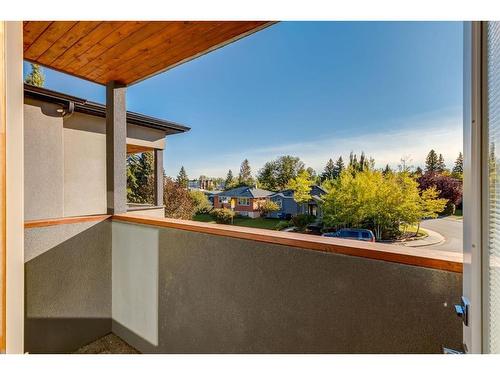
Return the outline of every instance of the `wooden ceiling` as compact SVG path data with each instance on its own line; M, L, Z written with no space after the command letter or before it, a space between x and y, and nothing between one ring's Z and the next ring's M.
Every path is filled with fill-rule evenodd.
M24 56L25 60L35 63L97 83L104 84L110 81L116 81L126 84L132 84L176 66L261 29L272 23L263 21L85 21L24 21Z

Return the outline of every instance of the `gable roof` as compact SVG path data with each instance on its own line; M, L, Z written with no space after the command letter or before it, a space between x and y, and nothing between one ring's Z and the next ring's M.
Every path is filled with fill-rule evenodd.
M286 189L279 192L277 192L271 195L271 197L277 197L293 199L294 195L294 190L290 189ZM318 185L311 185L311 195L312 197L317 199L322 195L327 193L327 191Z
M275 193L274 192L258 188L252 187L243 186L219 193L214 195L220 196L235 197L260 198L267 197Z

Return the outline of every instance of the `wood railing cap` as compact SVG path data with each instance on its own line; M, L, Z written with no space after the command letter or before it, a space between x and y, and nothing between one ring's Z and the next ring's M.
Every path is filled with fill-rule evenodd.
M242 227L230 225L216 224L176 219L158 218L129 214L113 215L112 219L118 221L169 228L185 230L195 232L243 239L288 246L301 248L310 250L341 254L423 267L461 273L463 266L463 254L459 252L452 252L392 245L309 235L255 228Z

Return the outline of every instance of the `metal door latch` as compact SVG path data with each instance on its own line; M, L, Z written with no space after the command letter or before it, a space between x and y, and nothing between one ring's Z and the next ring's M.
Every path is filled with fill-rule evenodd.
M454 305L455 311L457 315L457 316L461 317L465 326L468 326L469 320L469 314L470 304L466 297L461 296L461 304L458 304Z

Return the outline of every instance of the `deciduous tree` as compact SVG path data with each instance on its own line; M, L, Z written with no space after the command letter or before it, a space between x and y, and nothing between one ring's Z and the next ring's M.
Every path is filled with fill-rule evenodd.
M195 212L195 205L187 189L169 177L164 178L164 193L165 217L179 219L191 219Z
M293 196L294 201L298 203L302 210L303 209L303 205L311 200L311 196L310 194L311 190L311 186L314 184L314 180L312 178L310 174L307 170L303 170L299 172L296 178L291 179L288 185L288 189L294 190L294 198Z

